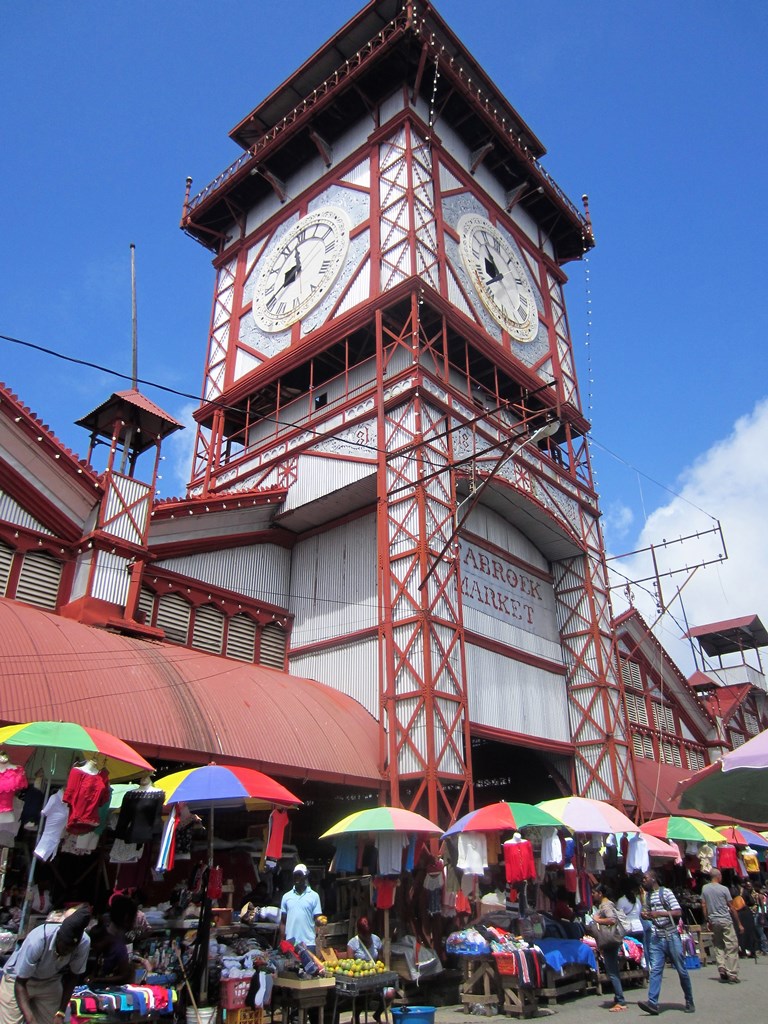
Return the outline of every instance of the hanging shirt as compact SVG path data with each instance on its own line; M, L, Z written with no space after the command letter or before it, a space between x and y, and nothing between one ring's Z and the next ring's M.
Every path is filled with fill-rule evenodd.
M165 799L164 791L154 787L147 787L128 790L124 795L115 829L115 836L127 843L141 845L152 840L154 828Z
M395 832L391 833L377 833L375 846L378 853L378 873L382 875L399 875L402 870L402 861L403 851L408 844L408 837L405 833Z
M509 840L503 844L503 848L506 876L507 882L511 884L535 878L536 872L532 846L529 840Z
M650 862L648 846L644 838L640 834L635 834L629 837L627 845L626 866L626 872L628 876L634 872L645 872L649 870Z
M563 862L563 849L561 840L555 827L547 827L541 829L541 859L542 865L559 864Z
M67 784L63 794L63 800L70 808L67 828L70 833L75 834L91 831L99 825L99 808L108 801L110 796L109 778L105 768L94 775L75 767L70 772Z
M25 789L28 784L23 767L8 763L0 773L0 813L13 813L13 799L15 794Z
M332 873L354 873L356 869L358 848L357 836L353 835L338 837L335 852L330 869Z
M746 849L743 852L743 861L745 869L749 873L756 873L760 871L757 855L755 851L751 851L748 853Z
M265 856L273 859L278 860L282 857L283 849L283 838L289 819L287 810L277 809L272 811L269 817L268 836L265 851Z
M38 826L43 806L45 799L43 790L31 783L21 794L23 802L23 808L20 823L22 827L28 830L33 830Z
M40 860L49 861L55 856L69 815L69 809L63 801L63 795L61 789L50 796L41 813L45 821L45 826L42 834L34 851L34 855Z
M459 833L458 838L458 856L456 868L462 870L465 874L482 875L487 867L487 839L485 833Z
M717 847L717 866L719 870L731 869L738 870L738 862L736 850L732 845L725 844Z

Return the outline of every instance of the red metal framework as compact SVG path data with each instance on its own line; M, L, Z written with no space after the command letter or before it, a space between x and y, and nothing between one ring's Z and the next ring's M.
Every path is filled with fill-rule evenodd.
M427 588L419 588L452 531L455 506L451 445L445 414L429 403L420 388L409 387L401 399L387 391L384 380L384 350L387 346L389 359L401 347L411 352L415 367L422 346L430 347L419 322L419 297L415 291L411 296L409 315L396 329L384 325L380 314L377 319L379 376L378 424L381 439L378 472L378 550L381 611L379 633L382 655L381 702L388 731L388 776L393 801L409 789L408 806L419 807L434 821L453 820L470 794L472 784L458 571L454 558L439 562Z
M636 801L632 768L623 712L623 690L611 625L609 594L607 584L603 540L597 513L579 504L580 531L585 547L585 553L553 564L561 640L567 665L572 736L576 753L576 775L579 792L583 795L617 804L634 805Z

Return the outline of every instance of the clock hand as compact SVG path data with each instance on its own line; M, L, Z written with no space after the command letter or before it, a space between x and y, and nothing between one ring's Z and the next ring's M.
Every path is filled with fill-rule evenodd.
M490 285L502 281L504 277L503 273L498 272L493 276L486 281L486 285Z
M500 276L493 257L489 253L485 260L485 265L486 273L491 277L498 280Z
M296 279L301 269L300 264L297 257L297 262L295 265L285 272L284 280L279 290L281 290L293 283Z

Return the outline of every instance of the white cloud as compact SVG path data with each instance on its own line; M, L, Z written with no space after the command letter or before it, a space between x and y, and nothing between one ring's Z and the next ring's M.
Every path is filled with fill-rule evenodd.
M672 613L663 617L655 633L682 670L690 673L694 666L687 642L679 642L681 632L685 629L683 612L676 591L679 586L689 627L755 613L768 620L765 582L768 577L768 545L766 527L768 496L768 397L735 423L732 432L701 455L681 476L677 486L678 495L650 515L634 545L635 551L654 545L664 601ZM653 574L652 558L648 553L614 563L616 568L635 582ZM650 624L657 616L655 599L642 591L655 587L652 582L634 584L635 604ZM613 591L614 610L619 613L626 605L620 590ZM725 543L725 552L719 536L708 533L716 524L720 520ZM681 574L665 575L673 569L686 569ZM728 557L717 561L726 551Z
M617 541L622 541L627 537L634 522L634 512L629 506L620 501L611 501L602 507L602 518L601 522L606 544L610 546Z
M158 497L169 498L186 496L186 487L191 475L197 424L192 417L199 404L190 402L174 413L175 418L185 425L185 429L177 431L163 442L163 459L161 472L162 478L158 485Z

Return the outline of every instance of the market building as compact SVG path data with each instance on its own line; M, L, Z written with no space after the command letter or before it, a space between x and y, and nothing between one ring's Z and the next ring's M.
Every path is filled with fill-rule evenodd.
M394 0L373 0L229 133L244 152L199 193L187 184L181 227L211 253L216 276L192 468L186 496L154 500L160 446L180 424L136 390L115 393L81 420L93 444L110 446L103 473L69 452L9 388L0 393L0 596L3 721L81 716L127 739L151 759L252 763L281 778L302 778L418 810L445 825L469 808L475 793L538 800L573 791L644 814L643 770L651 752L678 769L707 763L728 739L717 732L715 705L692 690L635 613L612 625L600 520L565 302L566 269L594 245L587 207L578 209L543 168L544 146L436 12ZM645 680L646 713L663 718L643 720L635 671ZM765 723L764 689L755 707Z

